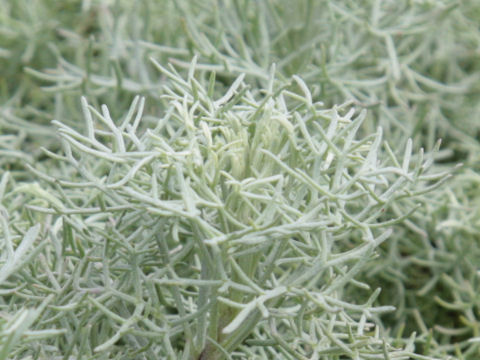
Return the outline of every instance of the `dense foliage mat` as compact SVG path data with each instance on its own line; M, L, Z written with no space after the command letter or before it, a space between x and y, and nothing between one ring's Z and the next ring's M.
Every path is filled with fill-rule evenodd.
M0 359L480 359L480 81L480 5L476 0L455 1L305 0L107 1L0 0Z

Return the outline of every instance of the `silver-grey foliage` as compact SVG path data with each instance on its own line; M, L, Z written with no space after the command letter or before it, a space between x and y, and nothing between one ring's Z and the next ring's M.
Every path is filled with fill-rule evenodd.
M312 101L310 90L300 77L293 77L291 85L276 89L273 68L267 89L251 90L240 76L220 99L213 96L214 76L205 82L195 76L195 59L185 80L171 67L166 69L153 60L157 68L169 79L162 98L168 103L168 110L152 124L142 125L143 98L136 97L123 119L112 119L106 106L99 111L82 99L86 131L80 132L56 120L65 155L55 155L66 177L33 172L59 190L49 192L48 206L30 205L28 209L55 216L50 235L61 247L59 256L65 257L60 278L54 278L60 289L71 285L70 295L47 316L62 316L86 323L82 336L90 340L81 350L88 356L106 351L115 354L118 341L150 358L195 359L247 358L328 359L344 355L356 359L374 359L389 354L397 359L420 358L413 354L412 344L394 346L376 322L379 314L394 310L393 306L373 306L379 291L354 278L375 255L375 249L391 235L391 227L416 209L415 198L437 187L448 175L428 173L434 155L412 154L411 141L399 159L382 138L382 129L365 138L356 134L367 114L348 103L330 109ZM345 288L357 288L365 302L351 301L343 297ZM400 217L392 217L391 202L404 209ZM77 326L65 319L66 335Z

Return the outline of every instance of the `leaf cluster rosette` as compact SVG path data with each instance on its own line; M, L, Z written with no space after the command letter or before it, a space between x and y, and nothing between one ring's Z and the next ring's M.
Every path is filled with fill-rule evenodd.
M137 97L121 120L112 119L106 106L99 111L82 99L86 131L80 132L59 121L55 121L64 149L63 155L49 153L68 177L29 168L53 188L45 198L49 206L30 205L28 209L56 217L50 236L63 240L62 251L67 263L63 281L72 283L77 292L58 304L58 311L90 325L83 335L89 340L91 354L119 350L119 341L155 357L213 359L234 358L239 351L250 356L304 359L349 356L353 358L377 358L389 353L401 358L415 357L412 342L394 346L377 321L381 313L395 310L389 306L373 306L380 291L355 278L376 254L375 249L391 235L391 226L406 219L417 207L413 199L441 185L449 173L429 173L434 155L413 154L410 141L400 159L382 138L382 130L362 138L357 133L367 114L348 103L328 109L313 99L304 80L294 75L290 84L276 88L273 67L267 88L253 91L239 76L221 97L214 97L215 75L195 76L195 58L185 79L172 67L165 68L154 60L154 64L169 81L163 91L165 114L142 125L143 98ZM367 299L361 303L343 297L345 289L356 288ZM404 214L392 218L391 203L403 205Z

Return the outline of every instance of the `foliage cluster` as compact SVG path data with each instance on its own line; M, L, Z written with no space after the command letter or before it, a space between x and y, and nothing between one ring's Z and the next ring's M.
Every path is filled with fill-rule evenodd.
M0 0L0 252L0 359L476 359L480 357L480 175L480 61L480 6L476 1L284 0L129 1L89 0Z

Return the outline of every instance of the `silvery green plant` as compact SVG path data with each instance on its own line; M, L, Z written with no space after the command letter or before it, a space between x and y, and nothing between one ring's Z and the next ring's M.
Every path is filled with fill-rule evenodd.
M183 77L189 72L191 56L198 54L197 72L216 71L217 82L209 95L213 101L221 98L238 76L243 73L256 99L263 99L256 89L269 88L269 64L276 63L275 92L296 74L302 78L311 93L312 103L323 101L325 110L349 100L357 112L366 107L369 113L357 132L356 139L374 133L379 125L396 155L413 140L413 154L421 147L435 150L436 138L443 137L444 144L429 171L440 172L460 161L467 163L453 182L425 195L406 197L390 202L381 219L399 218L420 206L410 217L391 225L394 233L375 250L377 257L366 262L354 279L382 289L375 303L396 306L396 311L384 314L378 323L390 337L401 339L416 331L415 352L438 358L479 359L478 270L478 149L478 86L479 2L474 0L404 1L295 1L207 0L200 2L172 0L58 2L50 0L0 0L0 122L2 223L0 267L10 276L1 283L0 320L3 358L28 358L27 353L49 359L54 352L66 358L93 351L86 341L89 327L84 325L90 317L78 309L92 305L83 300L69 313L57 304L71 305L71 295L80 291L72 273L74 268L85 279L100 266L88 256L80 263L91 244L75 243L72 252L63 252L63 233L68 241L70 224L63 229L62 221L84 221L86 214L63 214L62 220L52 212L41 216L25 207L26 200L38 207L80 206L83 201L97 205L98 199L92 189L80 191L63 204L64 196L71 195L56 179L68 179L72 182L84 181L69 163L58 161L59 146L49 122L53 118L85 135L79 96L86 96L90 105L101 112L101 103L107 103L111 116L119 127L135 94L146 95L143 114L137 132L139 138L146 128L155 128L159 116L172 104L159 101L160 88L168 76L158 77L147 57L152 56L164 65L169 58ZM367 300L370 293L347 285L340 297L356 304ZM35 174L26 172L24 165L33 163L53 180L41 183ZM122 340L108 350L91 355L99 357L124 353ZM102 128L94 130L99 142L109 141ZM37 151L39 144L53 152L49 159ZM289 112L295 112L296 100L286 95ZM82 323L64 314L81 314ZM400 348L403 340L386 341ZM65 332L57 343L51 338ZM390 156L381 149L379 159ZM287 91L300 92L296 84ZM91 195L90 200L82 200L83 193ZM102 339L113 336L107 329Z
M376 249L392 235L391 227L407 219L418 206L414 203L447 179L449 173L430 173L434 154L412 154L412 141L399 156L382 137L382 129L361 138L357 132L368 114L348 103L329 108L312 100L310 89L298 75L288 83L276 83L273 66L265 89L257 90L247 86L242 75L219 97L214 73L195 72L195 58L185 79L172 68L151 60L167 81L162 96L165 113L154 119L144 117L145 99L137 96L124 116L114 119L105 105L98 109L81 100L85 123L81 132L58 120L54 121L63 146L63 155L45 150L59 169L28 166L41 183L27 183L16 191L32 198L27 210L32 220L44 223L45 253L30 265L31 270L41 261L42 274L27 291L31 303L52 295L34 327L38 331L56 323L49 331L60 335L54 340L47 336L42 351L43 358L63 357L86 358L257 359L431 359L415 353L413 340L394 339L381 327L380 315L396 310L387 304L375 304L381 289L374 289L356 277L377 254ZM15 355L33 355L34 347L17 348ZM28 243L39 230L35 225L24 241ZM395 217L392 203L403 211ZM354 288L358 295L353 299L348 296Z

